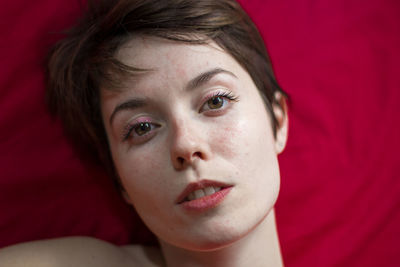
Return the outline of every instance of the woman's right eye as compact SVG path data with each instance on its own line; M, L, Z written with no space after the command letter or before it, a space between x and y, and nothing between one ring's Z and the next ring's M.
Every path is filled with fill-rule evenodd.
M154 123L148 122L140 122L130 125L128 125L126 130L124 134L124 140L131 138L140 140L149 138L152 136L152 132L157 128L161 126L159 125Z
M152 129L152 125L150 123L146 122L142 123L141 123L134 127L134 129L133 129L137 135L141 136L145 134L151 130Z

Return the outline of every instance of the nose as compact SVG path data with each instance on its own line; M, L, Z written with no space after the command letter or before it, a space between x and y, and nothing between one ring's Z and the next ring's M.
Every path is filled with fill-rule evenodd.
M210 156L210 151L209 146L207 140L207 134L205 130L194 122L189 119L186 121L181 120L174 122L171 131L171 140L170 155L173 167L177 170L183 170L189 166L195 164L196 161L201 160L208 160Z

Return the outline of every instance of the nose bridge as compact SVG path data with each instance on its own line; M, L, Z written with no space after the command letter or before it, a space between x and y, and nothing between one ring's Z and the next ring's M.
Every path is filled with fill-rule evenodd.
M180 118L175 120L172 124L171 131L172 141L172 145L178 147L182 149L190 149L190 147L195 146L195 144L199 141L196 141L196 140L198 136L196 135L200 133L200 129L196 129L196 122L192 119L191 119L187 117L185 118Z
M205 129L202 130L201 123L194 120L188 116L181 116L172 122L171 121L170 138L171 144L170 150L172 163L176 169L184 168L187 164L191 164L196 159L206 159L208 153L206 141L207 139Z

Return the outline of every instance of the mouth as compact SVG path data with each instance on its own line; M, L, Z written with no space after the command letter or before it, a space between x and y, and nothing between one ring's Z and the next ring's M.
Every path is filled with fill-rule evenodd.
M183 201L190 201L202 198L202 197L211 195L215 193L220 191L223 187L210 186L200 189L198 189L190 193Z
M214 207L220 203L225 197L229 193L233 186L231 185L209 180L201 180L201 181L194 183L189 184L178 197L175 203L179 205L188 210L195 210L200 211Z

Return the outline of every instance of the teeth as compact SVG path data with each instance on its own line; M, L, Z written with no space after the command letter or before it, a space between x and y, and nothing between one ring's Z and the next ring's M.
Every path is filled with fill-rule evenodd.
M195 199L197 199L205 196L205 193L203 189L199 189L199 190L194 191Z
M210 195L215 193L215 191L213 187L207 187L203 189L205 193L205 195Z
M204 189L199 189L189 194L187 198L189 201L201 198L205 196L211 195L221 190L221 188L219 187L209 186L211 187L202 188Z

